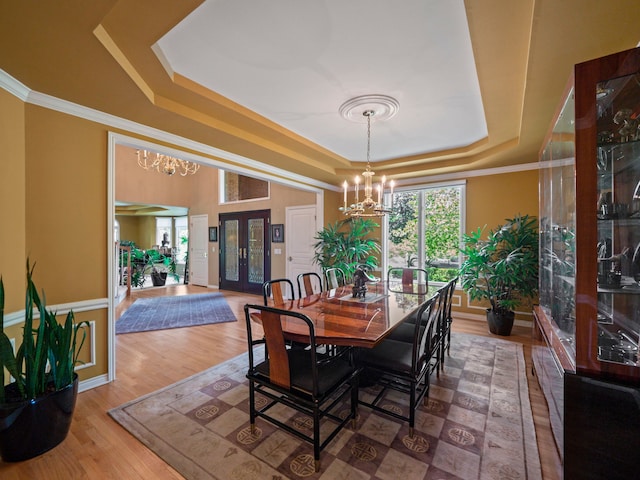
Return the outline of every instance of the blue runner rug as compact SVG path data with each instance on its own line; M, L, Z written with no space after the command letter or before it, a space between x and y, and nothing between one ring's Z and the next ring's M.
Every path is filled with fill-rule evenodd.
M208 324L237 321L236 317L228 305L222 293L208 293L179 296L171 296L137 299L116 322L116 334L168 329Z

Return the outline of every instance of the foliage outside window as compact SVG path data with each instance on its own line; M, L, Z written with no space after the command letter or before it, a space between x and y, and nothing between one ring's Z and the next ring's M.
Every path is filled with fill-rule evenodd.
M389 215L388 230L387 259L388 267L415 267L426 268L429 272L429 281L445 282L457 275L457 270L460 264L460 248L463 185L454 186L441 186L416 190L395 192L393 200L393 213Z

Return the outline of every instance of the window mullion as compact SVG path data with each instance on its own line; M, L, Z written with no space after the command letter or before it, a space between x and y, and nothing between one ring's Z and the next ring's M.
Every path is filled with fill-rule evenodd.
M425 191L420 189L419 193L418 208L418 217L417 221L418 237L417 241L418 243L418 264L421 268L425 268Z

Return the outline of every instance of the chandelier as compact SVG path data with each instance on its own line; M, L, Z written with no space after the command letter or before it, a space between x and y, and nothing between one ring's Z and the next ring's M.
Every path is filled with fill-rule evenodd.
M191 162L173 157L155 152L151 152L146 150L137 150L137 161L139 166L146 170L155 170L158 172L171 176L178 172L183 176L196 173L200 167L198 163Z
M373 177L376 173L371 170L370 161L371 126L372 117L376 116L378 120L385 120L392 117L397 112L399 105L397 101L391 97L380 95L366 95L351 99L343 104L340 108L341 115L348 120L359 122L364 118L367 124L367 158L366 170L362 173L363 181L363 198L360 200L360 187L361 179L359 175L354 178L354 185L355 203L348 204L348 195L349 185L346 179L343 184L343 191L344 195L343 206L338 209L346 215L352 217L381 217L391 212L393 207L393 195L394 181L389 181L391 204L390 208L384 205L384 195L386 180L386 176L382 176L380 183L376 185L376 199L374 199L373 188Z

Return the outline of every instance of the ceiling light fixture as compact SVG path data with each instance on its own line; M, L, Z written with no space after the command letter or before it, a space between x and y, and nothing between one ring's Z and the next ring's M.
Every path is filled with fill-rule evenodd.
M155 152L151 152L146 150L137 150L137 160L140 167L146 170L155 170L161 173L171 176L178 172L183 176L196 173L200 167L198 163L191 162L173 157Z
M393 207L393 195L394 181L389 181L391 204L390 208L384 205L384 195L386 176L382 176L380 183L376 185L377 195L377 202L373 197L373 177L375 173L371 170L370 161L371 126L372 118L376 117L376 121L387 120L396 114L399 107L398 102L391 97L380 95L367 95L354 98L346 102L340 107L339 112L345 119L360 123L364 119L367 124L367 161L366 168L362 175L364 179L363 200L359 199L361 178L357 175L354 180L355 188L355 203L348 205L347 201L349 186L348 181L343 182L344 204L340 209L345 215L353 217L380 217L391 212Z

